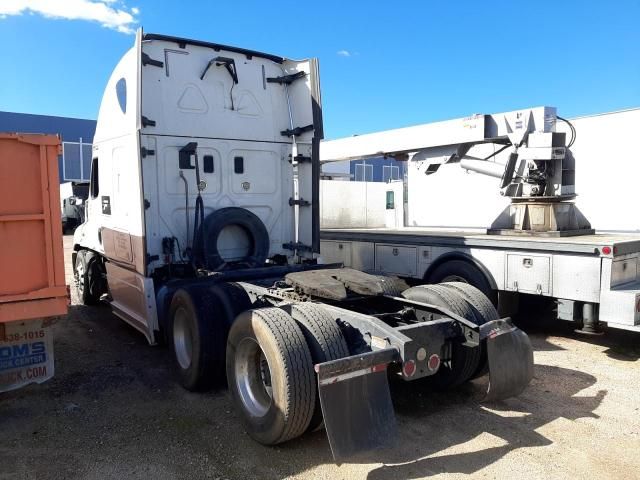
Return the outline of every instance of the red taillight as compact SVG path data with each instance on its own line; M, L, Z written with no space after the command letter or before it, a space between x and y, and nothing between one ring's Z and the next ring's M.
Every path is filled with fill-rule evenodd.
M429 358L428 363L428 367L430 371L434 371L438 369L440 365L440 359L438 355L436 354L432 354Z
M602 249L602 253L606 255L612 254L611 253L611 247L608 246L604 246Z
M406 377L410 377L414 375L416 370L416 364L414 360L409 360L403 363L403 373Z

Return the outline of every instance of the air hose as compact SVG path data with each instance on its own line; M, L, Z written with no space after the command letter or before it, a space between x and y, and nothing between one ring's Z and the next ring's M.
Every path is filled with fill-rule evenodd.
M204 263L203 259L204 251L204 240L200 226L201 227L204 223L204 205L201 193L206 187L206 183L200 181L200 175L198 155L196 150L194 153L195 161L195 168L197 188L197 197L195 203L195 212L193 238L193 250L194 254L193 259L193 264L196 269L202 267Z

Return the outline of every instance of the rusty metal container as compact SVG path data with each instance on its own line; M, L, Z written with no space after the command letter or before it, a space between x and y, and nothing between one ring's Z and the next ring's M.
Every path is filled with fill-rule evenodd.
M68 295L65 283L58 171L59 137L50 135L12 134L0 133L0 391L13 389L28 383L44 381L53 375L53 348L48 319L67 314Z

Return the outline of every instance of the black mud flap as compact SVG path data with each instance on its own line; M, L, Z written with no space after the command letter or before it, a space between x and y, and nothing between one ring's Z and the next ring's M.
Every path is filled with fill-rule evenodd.
M397 349L390 348L323 363L315 366L318 376L319 392L325 427L334 459L339 465L346 459L360 455L370 451L390 446L396 438L397 427L387 377L387 365L398 357Z
M507 319L490 322L482 326L483 329L490 328L486 335L488 364L489 370L489 383L485 400L489 401L503 399L519 395L528 385L533 377L533 351L528 335L516 327Z

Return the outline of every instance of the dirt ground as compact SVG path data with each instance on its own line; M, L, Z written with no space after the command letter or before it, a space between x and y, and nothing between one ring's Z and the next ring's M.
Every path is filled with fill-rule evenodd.
M167 348L148 346L142 336L112 315L107 307L83 307L74 303L67 318L60 321L55 327L56 377L49 382L0 395L0 479L62 478L245 479L340 479L497 478L539 479L544 478L640 478L640 335L624 332L610 332L604 337L579 337L563 323L545 331L529 332L535 349L535 379L520 398L484 405L475 400L478 387L473 384L449 393L433 393L416 389L414 385L393 382L392 393L399 424L399 439L394 449L380 453L370 462L334 466L324 432L317 432L275 448L256 444L243 432L225 389L203 394L188 393L175 383ZM64 245L69 248L72 237L66 236Z

